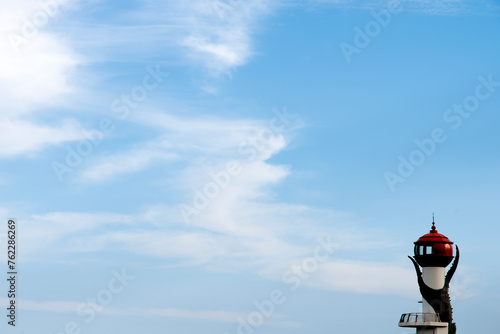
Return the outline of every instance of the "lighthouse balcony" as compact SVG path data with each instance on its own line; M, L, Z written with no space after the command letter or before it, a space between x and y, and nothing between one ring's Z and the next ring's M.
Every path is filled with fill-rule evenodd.
M447 327L448 323L441 322L438 314L434 313L408 313L402 315L399 322L399 327L411 327L415 328L428 327Z

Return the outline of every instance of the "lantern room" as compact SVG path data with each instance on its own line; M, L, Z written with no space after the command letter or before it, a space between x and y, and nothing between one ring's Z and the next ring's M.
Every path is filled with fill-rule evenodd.
M445 236L439 233L438 232L435 226L434 220L430 232L419 238L415 243L415 259L421 267L445 267L449 265L454 258L453 251L453 243Z

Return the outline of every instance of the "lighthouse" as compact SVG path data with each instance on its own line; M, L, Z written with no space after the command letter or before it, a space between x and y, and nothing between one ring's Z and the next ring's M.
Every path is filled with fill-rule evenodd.
M414 244L414 257L409 257L414 264L420 291L422 295L422 313L408 313L401 316L399 324L400 327L412 327L417 329L416 334L456 334L456 327L452 317L452 309L449 294L449 285L458 265L459 257L459 250L456 245L456 256L454 256L453 242L438 232L433 218L432 226L430 232L420 237ZM446 274L446 268L453 260L453 263Z

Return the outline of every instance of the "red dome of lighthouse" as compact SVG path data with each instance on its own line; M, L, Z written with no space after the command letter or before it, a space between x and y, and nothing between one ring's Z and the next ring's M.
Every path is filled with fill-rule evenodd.
M433 220L433 225L429 233L426 234L419 238L415 243L415 258L419 265L423 267L445 267L449 265L453 259L453 243L445 236L437 231Z

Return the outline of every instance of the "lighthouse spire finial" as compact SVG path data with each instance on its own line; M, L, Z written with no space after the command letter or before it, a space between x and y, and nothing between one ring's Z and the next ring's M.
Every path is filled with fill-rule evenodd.
M437 232L435 225L434 216L434 212L433 214L433 220L432 225L431 232Z

